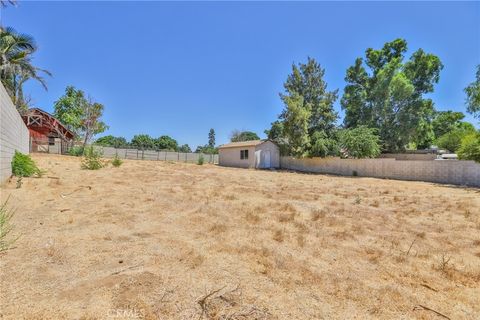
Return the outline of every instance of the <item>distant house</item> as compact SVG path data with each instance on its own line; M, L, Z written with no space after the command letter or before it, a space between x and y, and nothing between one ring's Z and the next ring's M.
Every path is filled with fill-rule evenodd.
M67 151L68 147L72 145L74 140L75 134L67 128L57 119L49 113L38 108L30 108L22 117L29 131L30 137L30 151L35 152L64 153Z
M280 153L279 148L276 144L269 140L252 140L254 141L235 142L226 144L219 146L219 165L231 167L252 168L278 168L280 165Z

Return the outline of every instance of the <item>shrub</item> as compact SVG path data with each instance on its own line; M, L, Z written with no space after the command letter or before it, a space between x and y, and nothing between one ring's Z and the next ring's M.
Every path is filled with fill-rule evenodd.
M200 154L199 159L198 157L197 164L199 165L203 165L204 163L204 158L203 154Z
M118 155L117 153L111 162L114 167L120 167L123 162L118 156Z
M88 146L90 147L85 148L84 157L82 161L82 166L81 164L82 169L94 170L98 170L104 166L100 158L101 156L101 152L97 150L92 146Z
M443 135L437 139L436 144L439 148L445 149L451 152L456 152L460 147L462 143L462 139L468 135L475 133L475 129L470 127L466 126L464 127L455 129Z
M459 159L466 160L473 160L480 163L480 132L476 132L478 133L473 133L466 136L462 139L460 147L458 151L458 155Z
M16 239L10 240L6 239L8 235L12 230L13 226L10 221L14 214L13 211L9 211L7 208L7 204L8 200L7 199L0 207L0 252L7 250L14 243Z
M33 176L42 177L43 171L39 169L35 163L31 158L30 155L23 154L17 151L16 150L11 164L12 166L12 172L14 176L21 177L29 177Z
M311 140L311 146L308 155L312 157L314 156L323 157L330 156L334 156L338 155L339 150L337 141L333 138L329 138L323 131L317 131L312 134Z
M68 154L72 156L82 156L84 151L84 147L82 146L73 146L68 150Z
M344 150L348 157L355 158L372 158L378 156L380 153L380 139L377 133L377 130L373 128L369 128L365 126L357 126L359 127L344 130L340 132L340 147Z

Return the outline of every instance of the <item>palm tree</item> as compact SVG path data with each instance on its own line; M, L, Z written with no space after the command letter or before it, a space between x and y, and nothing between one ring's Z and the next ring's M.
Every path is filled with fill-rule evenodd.
M47 86L42 74L51 75L48 71L34 66L31 61L32 55L37 49L36 43L32 37L25 34L17 33L14 29L9 27L5 28L0 27L0 79L7 90L14 103L19 110L26 108L25 101L23 94L23 84L30 79L38 81L46 90Z
M0 0L0 8L7 7L9 5L17 6L15 5L17 5L17 1L15 0Z

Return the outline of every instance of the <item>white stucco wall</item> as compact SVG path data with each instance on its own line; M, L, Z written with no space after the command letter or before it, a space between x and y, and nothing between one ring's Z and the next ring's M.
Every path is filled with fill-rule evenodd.
M11 161L14 154L15 150L27 154L29 153L29 134L28 130L2 84L0 82L0 184L6 181L11 175Z
M265 158L265 154L266 152L270 152L270 167L268 168L279 168L280 166L280 155L279 148L277 145L270 141L266 141L256 146L256 168L266 168Z
M270 167L277 168L280 166L280 155L278 146L270 141L266 141L255 146L244 146L221 148L219 150L219 164L223 166L245 168L266 168L265 163L265 153L270 151L270 156L271 162ZM249 155L249 159L240 159L240 150L248 150Z
M219 165L224 166L232 167L249 168L255 168L255 146L246 146L242 147L219 148ZM249 155L248 159L240 159L240 150L248 150Z

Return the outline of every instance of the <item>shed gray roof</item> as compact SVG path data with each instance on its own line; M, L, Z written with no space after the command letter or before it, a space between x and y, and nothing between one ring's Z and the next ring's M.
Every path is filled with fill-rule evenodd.
M222 145L218 147L220 149L225 148L244 147L256 146L270 140L250 140L252 141L233 142Z

